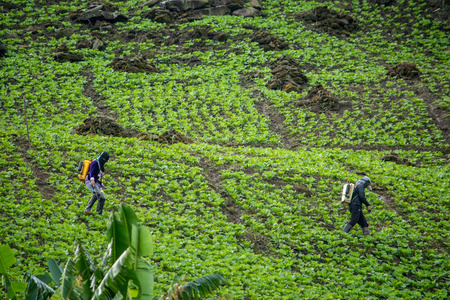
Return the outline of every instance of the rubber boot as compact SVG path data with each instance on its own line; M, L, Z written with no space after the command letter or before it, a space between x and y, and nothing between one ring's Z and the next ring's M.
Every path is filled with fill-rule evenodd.
M344 229L342 230L347 233L351 230L353 226L347 223Z
M363 235L367 236L370 235L370 232L368 227L364 227L362 228L363 234Z

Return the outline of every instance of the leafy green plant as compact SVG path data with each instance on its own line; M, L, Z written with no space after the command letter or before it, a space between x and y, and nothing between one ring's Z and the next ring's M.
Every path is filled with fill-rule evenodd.
M4 245L0 244L0 274L2 275L4 288L6 289L8 299L21 299L17 296L26 289L26 284L19 282L13 282L8 274L8 268L15 264L16 260L14 256L13 252L8 245Z
M42 277L46 282L37 277L29 275L27 280L26 297L33 297L33 299L111 299L118 296L131 299L154 299L153 290L153 277L152 266L144 257L151 256L153 251L153 243L149 228L140 225L134 212L128 206L121 206L119 210L119 216L117 220L114 212L111 217L107 232L107 237L109 244L101 265L96 266L83 246L78 246L73 259L69 259L65 265L60 267L55 260L49 260L49 268L54 281L58 283L56 291L48 286L48 277ZM211 274L181 285L181 279L176 276L170 289L159 299L177 299L192 300L201 299L223 285L227 283L222 274ZM17 294L25 290L26 284L19 282L11 282L6 269L14 264L15 258L8 245L0 245L0 271L5 279L8 299L17 299Z

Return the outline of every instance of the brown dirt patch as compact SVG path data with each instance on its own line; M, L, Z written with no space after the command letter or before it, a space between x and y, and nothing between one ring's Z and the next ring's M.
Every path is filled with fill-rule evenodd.
M120 137L131 137L135 136L137 132L129 129L125 129L120 125L112 118L108 117L98 116L100 117L89 117L84 120L82 124L78 125L74 130L74 133L80 135L102 135Z
M23 9L24 5L17 4L13 3L5 2L1 1L3 2L0 2L0 13L5 13L11 11L13 9L17 9L15 10L22 9Z
M132 37L134 41L146 40L150 40L157 46L167 46L178 45L177 51L180 53L191 53L194 51L199 51L203 52L207 51L211 51L211 49L229 49L229 46L215 43L211 44L210 41L226 42L230 38L230 34L214 31L208 26L192 28L186 28L179 31L175 25L169 25L167 29L159 30L143 33L137 33L128 37L128 38ZM147 58L150 58L154 50L147 55Z
M148 73L146 74L155 73L159 73L158 69L152 64L146 61L143 57L131 56L127 56L122 58L115 58L111 64L111 67L116 71L122 72L139 73Z
M36 179L36 185L44 200L45 199L52 200L55 193L55 189L51 187L49 180L50 175L45 171L43 167L42 167L34 161L32 156L26 151L29 150L29 145L28 140L17 136L13 136L13 143L29 168L31 169L32 173ZM33 146L31 150L36 150Z
M94 75L90 70L85 70L80 73L86 77L86 81L84 85L83 95L92 100L93 105L96 107L98 115L104 116L115 119L119 116L115 113L110 111L109 107L106 103L106 99L102 96L95 90L94 79Z
M279 112L272 104L273 103L266 101L258 102L254 104L259 113L260 114L264 115L268 118L269 122L269 130L274 133L280 136L282 143L282 147L288 148L292 147L293 141L286 129L284 123L286 119L284 115ZM265 147L270 147L270 145L262 145ZM275 148L281 145L274 145Z
M269 237L249 230L245 230L244 237L244 238L252 243L252 249L255 254L259 254L267 256L272 254L270 252L270 245L273 244L273 240ZM239 238L238 241L239 243Z
M265 31L259 31L255 32L251 40L253 42L257 42L261 48L265 51L277 51L286 50L290 48L289 43L285 41L285 40Z
M358 22L354 18L349 15L337 12L337 11L330 9L326 6L320 6L311 11L298 14L294 17L296 21L304 21L310 23L318 30L323 31L329 34L336 35L344 35L349 36L353 32L357 31L359 28Z
M195 66L202 65L203 63L203 61L198 58L194 57L188 58L182 57L178 57L176 58L172 58L165 64L175 64L180 65Z
M286 55L276 59L270 66L272 69L272 73L273 75L266 86L270 89L277 90L281 90L286 92L290 92L295 91L300 93L308 81L307 77L303 73L300 67L296 61L291 57Z
M405 62L403 63L398 64L391 69L387 74L390 77L400 77L404 79L415 79L419 77L420 76L420 72L416 65L417 64Z
M311 197L313 194L307 187L301 184L298 184L293 187L297 194L305 194L306 197Z
M225 204L221 207L221 211L226 217L227 215L227 221L231 223L240 224L242 224L242 218L241 220L242 213L242 209L235 203L232 200L228 199L223 203Z

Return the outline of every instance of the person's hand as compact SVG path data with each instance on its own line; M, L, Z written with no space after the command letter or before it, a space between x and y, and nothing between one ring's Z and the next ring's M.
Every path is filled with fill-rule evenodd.
M371 207L369 206L367 206L368 213L372 212L371 211Z
M91 180L90 183L93 188L95 185L95 181L93 180Z
M102 188L105 189L107 187L103 184L102 183Z

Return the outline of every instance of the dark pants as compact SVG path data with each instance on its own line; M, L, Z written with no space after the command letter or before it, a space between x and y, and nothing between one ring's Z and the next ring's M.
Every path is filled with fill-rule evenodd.
M352 226L354 226L358 223L362 228L367 227L368 227L368 224L366 219L363 213L362 208L361 206L354 205L350 205L349 208L351 215L350 221L347 223L350 224Z
M101 215L103 210L103 208L105 201L105 196L101 189L96 183L94 187L90 186L90 182L85 182L86 186L93 194L92 198L89 200L88 205L86 209L90 211L93 206L97 200L98 200L96 209L97 213Z

